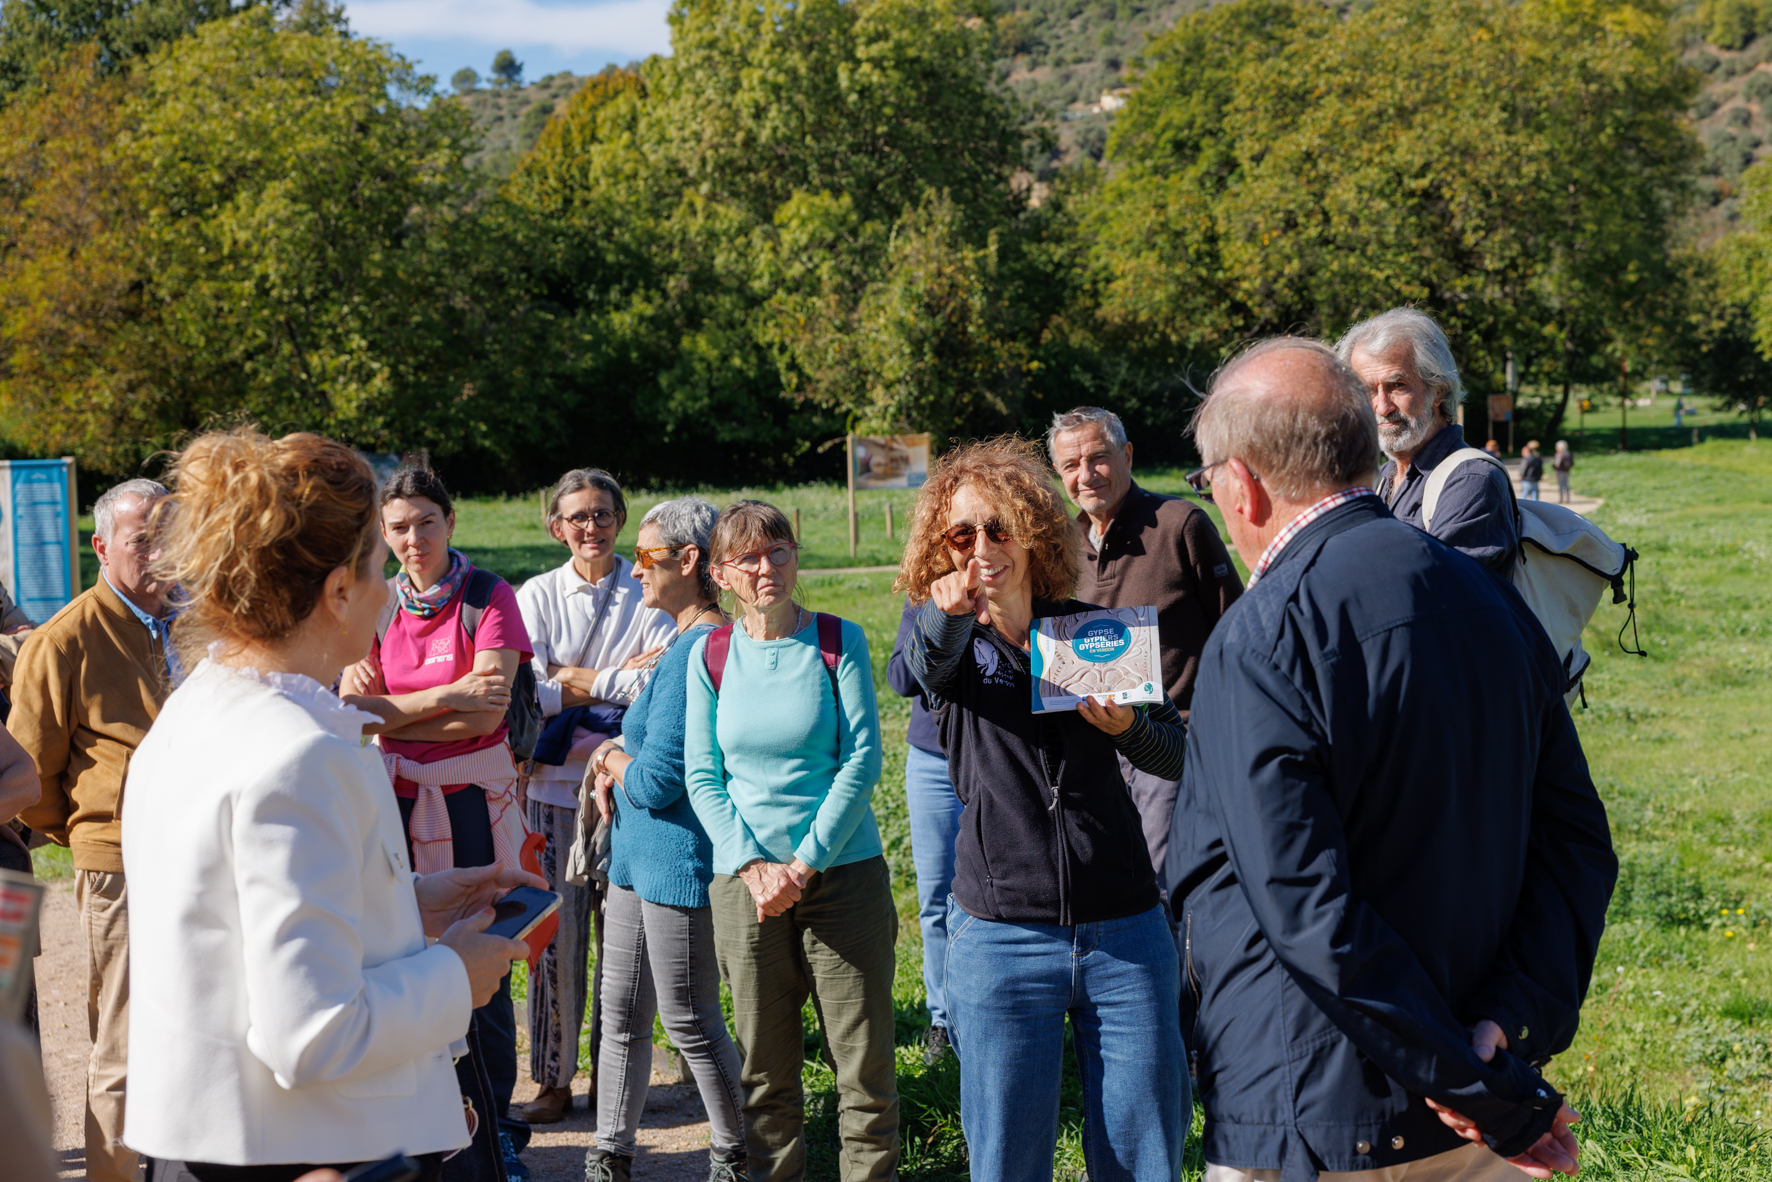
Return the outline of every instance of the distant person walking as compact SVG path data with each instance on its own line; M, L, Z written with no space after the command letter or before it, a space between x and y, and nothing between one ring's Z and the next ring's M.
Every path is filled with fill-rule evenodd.
M1544 462L1538 441L1534 440L1526 443L1523 451L1520 477L1521 485L1520 497L1526 500L1540 500L1540 484L1543 476Z
M759 501L740 501L724 509L711 537L715 582L733 593L742 609L738 621L697 641L688 659L685 759L689 797L712 842L714 877L709 889L720 965L732 994L734 1027L742 1056L750 1182L799 1182L806 1169L802 1009L812 998L837 1087L842 1182L889 1182L899 1161L899 1107L893 1051L896 912L871 802L881 769L880 727L866 637L860 625L804 610L793 598L799 557L791 525L779 509Z
M603 888L594 878L580 885L565 880L567 856L579 826L578 793L591 753L608 738L621 733L623 715L646 675L636 666L657 655L676 635L669 615L643 605L643 588L633 565L617 555L614 544L628 517L624 491L611 475L597 468L568 470L557 482L545 516L548 533L570 551L566 562L526 581L517 594L530 642L539 703L547 724L538 744L526 795L529 828L547 836L540 863L552 889L562 894L559 929L530 980L527 1002L531 1077L541 1090L519 1113L531 1124L558 1123L571 1108L571 1085L578 1068L580 1033L590 1000L591 1102L596 1105L598 1057L602 1040L594 972L587 969L587 945L595 946L597 965L603 961Z
M1571 498L1570 485L1570 474L1574 465L1574 458L1566 441L1558 440L1554 446L1554 453L1551 464L1557 478L1559 503L1568 504Z
M1683 420L1685 409L1683 397L1677 397L1673 408L1674 420L1674 425L1678 428L1683 426Z
M22 823L72 850L77 904L88 950L87 1017L92 1046L88 1065L84 1168L92 1182L135 1182L138 1154L123 1145L130 991L128 890L122 851L121 806L130 762L170 693L168 589L149 569L156 550L150 515L167 490L156 482L138 478L113 487L95 503L93 546L101 564L99 581L36 631L18 656L8 730L33 757L41 783L40 800L20 813Z
M1088 610L1073 598L1081 541L1035 444L998 440L969 444L944 456L920 494L897 587L921 603L905 657L934 708L954 784L964 803L950 910L946 989L961 1077L961 1108L972 1177L979 1182L1031 1182L1051 1178L1058 1129L1066 1020L1071 1022L1082 1083L1088 1175L1120 1182L1173 1182L1179 1175L1189 1109L1181 1025L1179 956L1149 857L1140 813L1122 775L1120 757L1161 780L1179 779L1186 729L1172 701L1147 709L1084 703L1073 713L1034 715L1029 644L1034 619Z
M652 1063L652 1035L656 1015L695 1078L710 1127L709 1182L745 1182L747 1173L739 1056L722 1017L714 923L708 890L712 877L712 843L689 802L684 775L684 726L689 658L696 642L726 621L710 571L711 536L718 512L707 501L688 497L657 504L640 523L635 554L646 608L665 614L674 623L670 646L652 668L625 717L622 737L600 746L591 758L598 811L611 825L607 892L598 975L602 1029L595 1142L584 1163L586 1182L629 1182Z

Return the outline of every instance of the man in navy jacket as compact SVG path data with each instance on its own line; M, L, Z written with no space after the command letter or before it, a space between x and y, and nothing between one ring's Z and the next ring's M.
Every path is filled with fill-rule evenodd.
M1259 344L1224 370L1195 422L1207 482L1253 578L1206 645L1196 692L1171 866L1184 942L1184 1030L1205 1112L1206 1182L1304 1182L1325 1171L1354 1177L1411 1162L1408 1180L1507 1179L1575 1170L1574 1115L1537 1068L1573 1040L1617 870L1606 821L1562 695L1562 672L1548 639L1517 593L1463 554L1395 519L1371 489L1378 451L1374 413L1356 374L1319 343L1285 339Z

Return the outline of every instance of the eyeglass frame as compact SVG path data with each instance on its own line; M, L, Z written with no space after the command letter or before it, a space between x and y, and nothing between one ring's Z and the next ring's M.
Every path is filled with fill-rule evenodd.
M719 560L717 565L730 566L747 573L761 574L764 568L761 562L753 567L742 564L742 560L755 558L767 560L768 565L778 570L784 568L797 558L801 546L797 541L774 541L766 550L746 552ZM778 563L768 556L777 549L787 549L790 557Z
M1207 504L1215 504L1214 496L1210 490L1210 481L1205 474L1229 461L1235 457L1227 457L1218 461L1195 468L1184 475L1184 481L1197 497ZM1252 480L1260 483L1261 477L1250 470L1249 474Z
M606 529L619 520L620 516L614 510L600 509L593 512L569 515L558 515L555 519L564 525L569 524L580 533L589 533L592 529L601 530ZM596 517L604 515L608 516L608 522L601 524L596 523ZM579 517L584 517L584 522L580 524Z
M1001 546L1016 540L1013 532L998 519L994 517L980 525L972 525L965 523L952 526L938 534L949 549L961 554L970 554L974 551L978 534L983 533L996 545ZM970 529L972 533L972 540L962 548L951 536L956 530ZM998 532L1003 533L1002 537L996 536Z

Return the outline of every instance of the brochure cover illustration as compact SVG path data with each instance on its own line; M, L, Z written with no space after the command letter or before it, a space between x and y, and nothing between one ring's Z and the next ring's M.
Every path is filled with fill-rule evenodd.
M1151 606L1098 610L1033 620L1032 630L1033 713L1046 713L1074 710L1084 695L1125 705L1156 704L1164 699L1155 608Z

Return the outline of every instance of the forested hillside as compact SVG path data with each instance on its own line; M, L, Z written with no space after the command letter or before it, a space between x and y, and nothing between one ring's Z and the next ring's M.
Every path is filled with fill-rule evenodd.
M586 455L640 483L822 479L844 429L930 431L938 440L1041 427L1055 409L1105 402L1123 413L1147 460L1183 462L1198 388L1240 342L1275 331L1335 335L1355 319L1403 302L1430 309L1450 331L1475 407L1514 375L1550 396L1543 429L1556 431L1576 388L1620 397L1633 379L1690 372L1699 391L1757 415L1772 382L1772 166L1750 167L1771 72L1759 28L1716 34L1712 9L1673 12L1656 0L1393 0L1336 8L1316 0L1248 0L1142 8L1134 1L1004 11L987 0L694 0L673 10L671 54L583 78L558 74L527 87L511 53L438 84L320 0L242 5L216 0L4 0L0 29L0 444L22 454L77 454L84 469L123 475L218 416L325 432L378 452L425 448L463 488L518 490Z

